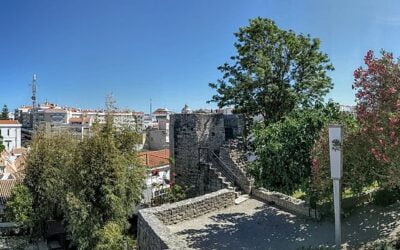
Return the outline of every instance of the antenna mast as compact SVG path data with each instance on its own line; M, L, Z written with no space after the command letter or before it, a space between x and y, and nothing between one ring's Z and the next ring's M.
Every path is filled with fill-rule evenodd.
M150 97L150 116L152 116L152 100Z
M37 79L36 74L33 74L32 83L32 98L31 96L32 102L32 127L35 131L36 127L37 119L36 115L37 115L36 97L36 81Z

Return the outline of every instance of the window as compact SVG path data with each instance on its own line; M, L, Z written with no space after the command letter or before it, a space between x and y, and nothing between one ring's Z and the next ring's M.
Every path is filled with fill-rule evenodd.
M7 136L11 135L10 134L10 129L7 129Z

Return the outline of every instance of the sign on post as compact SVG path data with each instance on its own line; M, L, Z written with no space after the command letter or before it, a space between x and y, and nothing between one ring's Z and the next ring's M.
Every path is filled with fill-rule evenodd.
M343 174L343 164L342 143L343 131L342 126L338 125L330 125L329 128L329 142L330 152L331 174L331 178L334 179L341 179Z
M342 147L343 139L343 130L342 126L338 125L329 125L329 149L330 155L331 177L333 180L334 201L335 221L335 239L336 249L340 249L341 245L341 201L340 197L341 191L341 185L340 180L343 174L343 151Z

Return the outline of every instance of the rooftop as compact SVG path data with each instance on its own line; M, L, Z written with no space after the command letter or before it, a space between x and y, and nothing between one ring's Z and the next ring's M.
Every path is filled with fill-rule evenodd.
M21 124L16 120L0 120L0 125L16 125Z
M170 156L169 149L161 149L163 150L139 152L139 157L144 165L150 168L153 168L169 164L169 158Z
M11 180L0 180L0 204L5 204L6 200L10 197L12 188L18 183L18 180L14 179L9 179Z

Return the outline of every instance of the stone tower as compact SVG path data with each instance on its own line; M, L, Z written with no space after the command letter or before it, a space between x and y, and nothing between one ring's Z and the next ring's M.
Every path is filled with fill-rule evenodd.
M214 152L218 154L221 146L225 143L227 133L229 138L238 136L241 130L241 124L237 115L228 115L212 113L188 113L184 114L177 114L171 115L170 126L170 152L174 162L171 165L171 169L175 176L174 179L175 183L188 188L187 196L192 197L203 194L208 192L207 183L209 180L207 167L201 163L201 159L206 151Z

